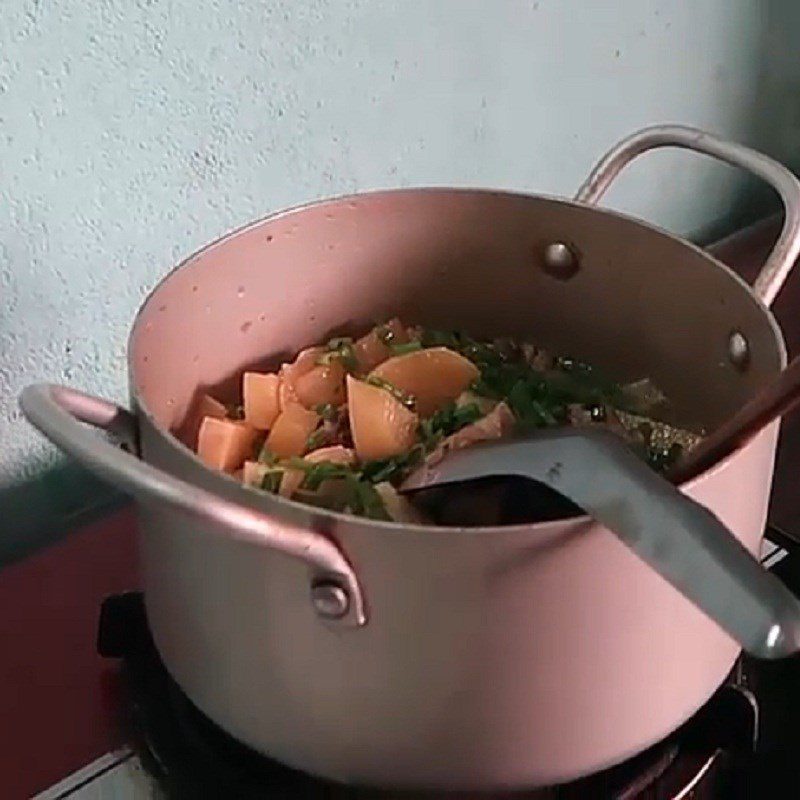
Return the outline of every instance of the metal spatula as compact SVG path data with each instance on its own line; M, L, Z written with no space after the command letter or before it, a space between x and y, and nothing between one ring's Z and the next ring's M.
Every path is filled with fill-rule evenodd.
M419 467L403 484L400 491L409 492L490 476L520 476L539 482L572 501L611 531L638 556L719 625L748 652L761 658L780 658L800 651L800 601L775 577L766 571L714 515L652 470L610 432L573 429L544 430L524 439L504 440L451 453L436 465Z

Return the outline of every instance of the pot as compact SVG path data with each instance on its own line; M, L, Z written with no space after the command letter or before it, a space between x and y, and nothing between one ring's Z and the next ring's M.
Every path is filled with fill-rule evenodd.
M414 323L465 328L477 335L515 335L596 364L617 380L651 376L673 401L679 418L713 428L786 365L783 337L768 307L800 252L800 184L786 169L766 157L692 129L661 125L621 141L599 164L573 201L484 190L436 189L379 192L316 203L259 220L201 250L168 275L150 295L135 320L129 343L131 410L57 386L30 387L21 398L25 413L52 441L138 499L145 599L152 636L167 668L194 704L231 735L272 758L325 778L382 787L476 789L534 787L570 780L620 762L666 736L696 711L720 685L739 655L739 645L600 525L588 518L500 528L438 528L378 522L330 513L260 492L205 467L191 451L191 410L198 393L230 389L242 369L264 367L336 332L362 328L395 314ZM667 145L697 150L752 171L773 184L787 207L784 228L753 289L713 257L688 242L638 220L594 206L623 165L645 150ZM760 552L779 426L775 422L731 457L682 487L686 494L711 509L754 556ZM76 420L110 430L129 452L93 435Z

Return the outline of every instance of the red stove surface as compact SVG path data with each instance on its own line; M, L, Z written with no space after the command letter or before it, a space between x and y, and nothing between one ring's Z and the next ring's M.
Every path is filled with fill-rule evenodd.
M126 508L71 534L62 542L30 558L0 570L0 714L5 730L0 755L0 795L7 800L28 798L124 743L122 734L115 725L118 671L96 654L95 642L100 604L106 595L139 587L136 563L134 514Z
M63 542L0 572L0 715L7 731L0 753L0 787L7 800L31 797L95 761L94 772L111 767L126 756L108 756L124 744L124 737L115 724L119 688L116 668L96 655L95 640L100 605L105 596L139 588L136 565L134 516L131 509L124 509L71 534ZM794 521L800 521L800 496L793 491L800 464L800 414L784 424L772 510L773 521L790 533L800 533ZM712 249L751 281L778 232L779 222L772 220L733 236ZM774 306L792 353L800 349L800 276L791 279ZM69 788L48 792L48 797L67 797ZM128 793L102 796L132 796Z

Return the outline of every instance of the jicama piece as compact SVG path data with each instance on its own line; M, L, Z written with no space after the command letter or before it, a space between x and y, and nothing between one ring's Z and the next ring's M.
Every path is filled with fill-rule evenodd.
M243 396L244 416L247 423L258 430L267 430L272 426L280 411L278 397L280 380L277 375L251 372L246 372L243 377L242 386Z
M428 416L448 403L453 401L479 377L479 371L473 363L459 353L444 347L432 347L389 358L370 373L369 379L385 382L414 400L416 410L420 416Z
M409 342L408 332L398 318L394 318L382 326L378 326L356 341L353 347L360 373L366 374L393 355L391 345L404 344Z
M244 422L208 416L203 419L199 430L197 454L208 466L228 472L236 471L252 453L258 435L256 430Z
M297 403L293 403L286 406L277 417L266 440L265 446L270 453L279 458L289 458L303 455L308 448L308 438L318 425L320 418L317 413L308 409Z
M243 467L241 477L242 482L248 485L260 487L267 473L274 468L268 464L252 460L245 460Z
M385 389L367 383L348 376L347 383L348 411L351 431L358 458L363 461L385 459L405 452L415 444L418 417Z
M278 393L280 409L284 409L291 404L297 404L301 402L296 391L297 380L317 366L320 359L325 354L325 348L315 346L301 351L293 362L283 364L280 369L279 374L281 380Z
M344 401L345 391L344 383L345 371L341 363L333 360L330 364L316 366L298 378L295 383L294 390L299 402L308 408L313 408L319 405L339 405Z

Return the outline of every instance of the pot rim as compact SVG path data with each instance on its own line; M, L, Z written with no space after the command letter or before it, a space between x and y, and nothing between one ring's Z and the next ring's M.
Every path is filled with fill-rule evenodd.
M424 194L456 194L484 196L502 196L533 200L543 200L588 210L634 223L696 252L724 272L748 294L765 316L774 336L781 370L786 369L787 351L782 331L770 308L755 294L752 287L727 265L703 248L676 234L631 214L558 196L486 187L429 186L377 189L316 199L275 211L230 230L202 246L181 260L156 283L139 306L130 329L126 346L126 354L129 389L135 414L144 417L153 429L159 433L176 453L200 467L239 501L252 502L260 499L259 508L266 513L275 512L287 522L317 529L326 527L323 521L328 520L336 531L342 525L390 533L412 532L430 534L456 533L460 535L517 534L534 532L544 534L561 530L567 525L570 531L579 530L593 521L588 514L546 522L497 526L439 526L376 520L310 506L301 502L263 492L241 483L227 473L207 467L190 447L159 423L136 388L132 355L132 345L140 326L143 313L163 286L180 270L199 257L225 244L229 239L264 224L310 210L360 200L372 200L387 196ZM736 451L697 476L679 485L682 490L689 493L699 483L727 466L742 451ZM763 430L780 423L779 419Z

